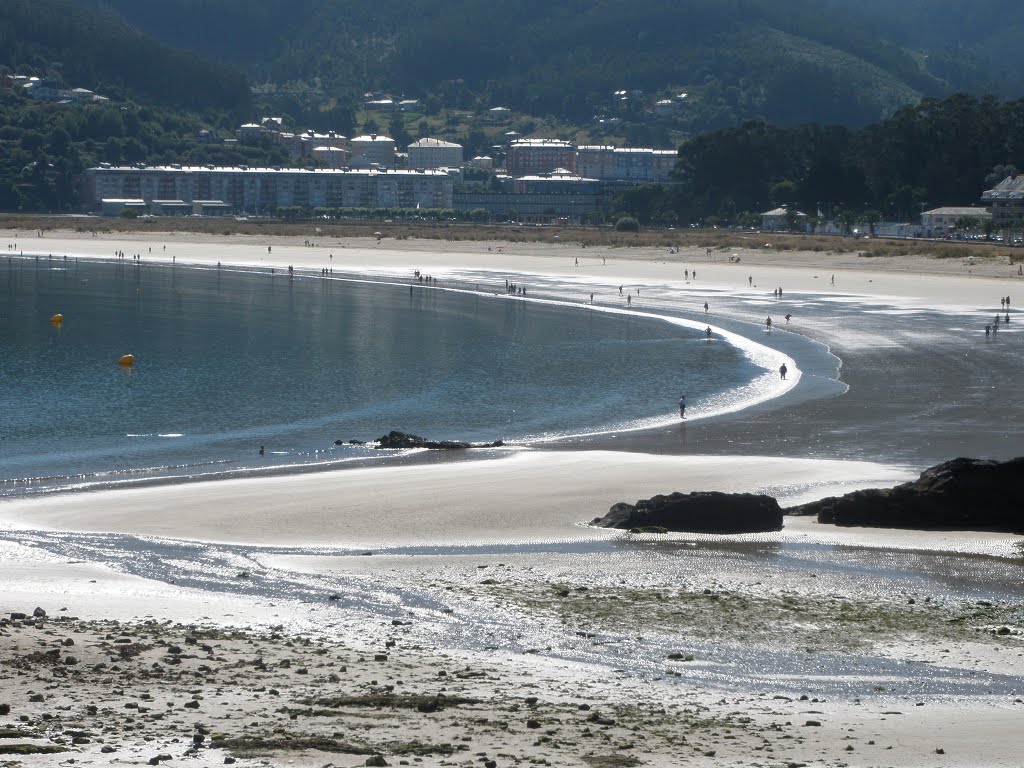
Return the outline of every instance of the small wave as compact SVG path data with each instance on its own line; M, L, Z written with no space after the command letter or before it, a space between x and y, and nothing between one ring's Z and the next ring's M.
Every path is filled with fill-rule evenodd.
M63 475L37 476L17 478L12 478L0 480L0 485L8 485L46 483L69 483L118 477L178 471L233 463L232 459L217 459L203 462L167 465L138 468L127 468Z

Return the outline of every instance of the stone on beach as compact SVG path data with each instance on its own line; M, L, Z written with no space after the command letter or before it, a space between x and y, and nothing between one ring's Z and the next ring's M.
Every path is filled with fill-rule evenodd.
M840 497L830 497L787 509L786 514L817 515L819 523L853 526L869 526L922 529L943 528L962 530L998 530L1024 534L1024 456L1003 462L977 459L959 458L928 468L917 480L888 489L867 489L855 491Z
M377 440L378 448L385 449L397 449L424 448L436 450L457 450L484 447L500 447L504 444L500 440L489 443L473 443L462 441L443 440L439 441L429 440L419 436L397 431L392 431Z
M657 495L649 499L638 500L635 505L622 502L615 504L604 517L594 519L592 524L601 527L627 529L662 528L673 531L716 533L739 533L781 530L783 523L783 512L775 498L762 494L710 492L677 493Z

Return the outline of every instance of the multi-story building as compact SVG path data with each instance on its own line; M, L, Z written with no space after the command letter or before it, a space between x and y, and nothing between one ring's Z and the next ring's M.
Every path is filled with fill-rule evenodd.
M566 171L557 171L550 174L513 178L501 177L503 190L471 190L463 188L454 195L454 207L463 210L482 209L495 216L508 216L525 223L546 223L560 219L578 223L590 215L604 212L610 208L613 195L607 185L594 179L583 178Z
M408 167L415 169L446 168L456 168L461 167L463 160L463 148L460 144L448 142L433 138L422 138L408 146Z
M158 200L166 211L170 202L179 201L187 206L200 202L223 204L238 212L261 213L279 206L346 208L360 207L375 208L387 207L436 209L452 207L453 179L443 171L322 170L203 166L185 167L175 165L150 167L141 164L137 166L115 167L104 165L86 170L84 175L85 197L92 209L103 209L105 200L140 200L149 205Z
M993 219L993 215L985 208L971 207L942 207L921 212L921 226L928 237L945 235L951 232L963 221L973 221L980 222Z
M506 164L508 173L513 176L523 176L550 173L558 169L573 171L575 166L576 149L570 142L554 139L516 139L511 142L507 155Z
M609 179L614 178L615 166L614 146L602 145L582 145L577 148L575 170L581 176L596 179Z
M1000 227L1008 227L1019 226L1024 219L1024 174L1015 174L1008 177L991 189L984 192L981 199L991 213L995 224Z
M671 150L658 150L647 148L621 148L597 145L599 146L579 146L576 151L576 172L582 176L603 180L647 182L662 182L669 181L678 156L676 152Z
M328 145L314 147L311 154L320 165L327 168L341 168L347 166L349 162L350 154L348 150L335 146Z
M612 178L616 180L632 180L646 182L657 182L669 180L671 171L677 157L676 152L669 150L657 150L646 148L615 148L614 153L615 170Z
M352 156L351 161L353 167L366 168L370 167L393 168L395 164L395 143L392 138L377 134L372 134L354 137L350 142Z

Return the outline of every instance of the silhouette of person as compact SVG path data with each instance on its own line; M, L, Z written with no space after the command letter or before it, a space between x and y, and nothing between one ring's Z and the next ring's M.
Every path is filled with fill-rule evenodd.
M782 380L785 380L788 369L784 362L779 369L780 375Z
M685 394L680 397L679 402L680 417L685 419L685 414L686 404L685 400L686 398Z

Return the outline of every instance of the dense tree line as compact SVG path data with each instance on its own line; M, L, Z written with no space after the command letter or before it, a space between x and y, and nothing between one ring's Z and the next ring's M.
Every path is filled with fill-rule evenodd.
M54 78L69 87L82 87L113 98L133 97L151 103L194 110L216 109L242 114L249 110L250 98L247 80L241 72L226 66L201 59L193 53L176 49L144 36L130 27L118 15L71 0L4 0L0 5L0 71Z
M978 205L981 193L1016 168L1024 168L1024 100L1004 102L991 97L977 98L961 94L942 99L926 99L919 105L898 110L891 118L860 129L812 124L788 127L754 122L701 135L680 146L676 185L641 187L620 197L617 207L645 223L740 222L764 211L783 205L841 220L867 214L876 219L911 220L925 207Z

